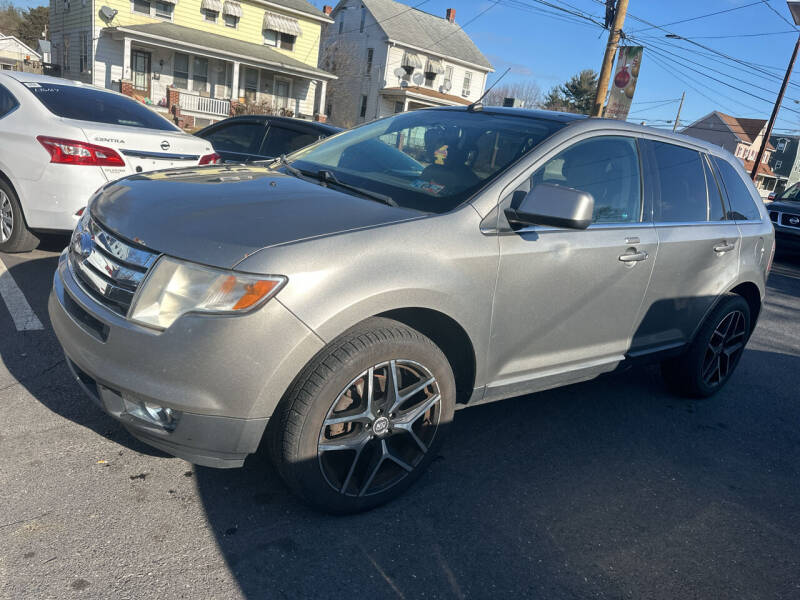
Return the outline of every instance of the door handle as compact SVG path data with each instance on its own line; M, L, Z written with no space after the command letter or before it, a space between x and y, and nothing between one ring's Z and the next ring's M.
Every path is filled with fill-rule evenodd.
M635 252L623 254L619 256L619 260L623 262L637 262L646 260L648 257L648 253L644 251L638 251L640 252Z
M733 250L735 247L735 242L731 243L727 242L728 241L723 241L722 243L715 246L714 251L718 253L724 253Z

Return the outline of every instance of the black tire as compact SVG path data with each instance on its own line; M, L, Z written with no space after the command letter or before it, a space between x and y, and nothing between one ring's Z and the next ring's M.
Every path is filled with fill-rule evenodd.
M346 514L368 510L399 496L421 475L436 455L454 413L456 390L452 368L444 354L429 338L399 322L384 318L371 318L334 340L302 371L270 420L268 445L273 462L289 488L310 505L329 513ZM421 388L397 405L390 393L390 373L395 373L401 392ZM381 418L364 417L365 423L354 421L330 425L329 420L346 419L370 406L372 414L387 411ZM362 448L333 449L328 443L348 442L363 438ZM367 381L373 381L372 395L365 392ZM333 411L343 403L350 403L348 409ZM333 438L337 428L350 429ZM419 387L432 378L436 380L424 388ZM413 423L400 425L401 421L413 418ZM412 417L429 404L431 408ZM397 406L396 412L389 412L390 405ZM387 448L393 458L384 458ZM423 373L419 379L414 379L416 373Z
M662 362L661 367L662 375L668 387L674 392L683 396L695 398L704 398L712 396L724 387L738 364L750 335L750 308L744 298L736 294L727 293L705 320L685 353L680 356Z
M11 253L27 252L36 248L40 240L27 227L18 198L12 187L5 181L0 178L0 252Z

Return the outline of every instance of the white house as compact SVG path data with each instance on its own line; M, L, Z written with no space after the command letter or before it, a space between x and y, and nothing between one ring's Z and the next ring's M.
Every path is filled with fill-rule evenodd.
M324 10L335 22L325 27L322 37L320 67L334 73L339 79L331 83L326 106L329 123L346 126L399 112L423 107L468 104L480 97L484 91L488 74L493 71L493 67L468 36L455 22L455 9L447 9L446 14L440 17L392 0L341 0L333 9L327 5Z
M7 70L30 71L34 65L38 66L42 59L41 55L18 39L16 37L0 33L0 69Z

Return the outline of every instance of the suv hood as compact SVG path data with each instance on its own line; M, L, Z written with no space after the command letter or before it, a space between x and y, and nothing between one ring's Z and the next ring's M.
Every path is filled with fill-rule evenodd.
M390 206L337 191L263 167L212 166L189 169L160 171L128 177L101 188L90 203L91 214L100 224L120 237L160 253L221 268L231 268L247 256L265 247L357 229L423 217L418 211Z
M796 201L776 200L766 205L768 211L774 211L778 210L784 212L789 212L800 213L800 202Z

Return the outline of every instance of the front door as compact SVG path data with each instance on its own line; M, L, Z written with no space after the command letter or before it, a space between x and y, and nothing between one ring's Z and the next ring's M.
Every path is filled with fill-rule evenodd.
M643 210L640 165L636 139L619 136L600 136L572 143L536 170L518 190L524 192L541 183L562 185L591 193L594 199L594 222L586 231L534 226L500 237L500 264L493 312L488 373L491 381L486 392L486 400L514 395L582 379L614 368L626 355L658 250L656 231Z
M150 97L151 73L151 53L139 50L132 50L131 60L133 75L133 87L135 91L142 93L147 97Z

